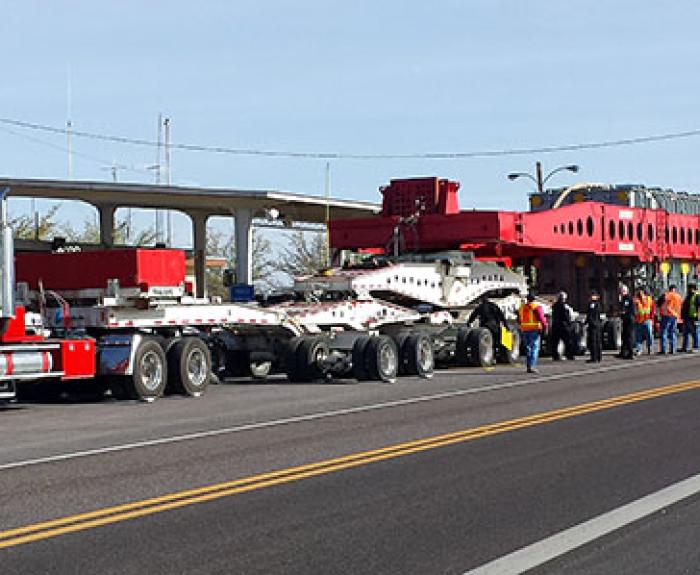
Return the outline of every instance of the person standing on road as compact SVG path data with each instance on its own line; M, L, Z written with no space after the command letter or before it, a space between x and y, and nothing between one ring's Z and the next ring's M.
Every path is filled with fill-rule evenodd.
M558 349L560 341L564 341L565 351L565 355L568 360L575 360L573 333L573 309L567 303L567 296L566 292L562 291L558 295L557 300L552 308L552 324L550 334L550 347L553 361L557 361L561 360Z
M602 359L602 338L601 309L600 297L596 290L591 292L586 314L586 320L588 341L588 345L590 353L590 359L586 362L593 363L599 363Z
M480 327L486 327L491 333L493 337L494 351L496 354L501 343L501 327L507 329L506 317L500 307L494 303L490 301L487 295L483 295L479 304L472 312L467 320L467 324L471 325L474 320L478 318Z
M676 352L677 339L677 321L681 314L682 303L682 299L680 295L677 291L675 285L670 285L668 291L663 295L659 310L660 311L661 321L660 354L666 354L667 344L668 342L668 353L672 354Z
M697 293L695 284L688 284L687 294L682 304L681 313L681 317L683 321L683 326L682 331L683 335L681 351L685 352L698 351L699 347L698 311L700 294ZM689 347L689 342L691 336L693 343L693 351Z
M652 320L654 313L654 302L652 296L647 294L643 288L639 288L634 299L634 315L636 337L635 340L635 354L641 354L642 348L642 341L646 342L647 354L651 354L653 347L653 331Z
M622 325L622 345L620 353L617 357L630 360L634 358L634 302L626 285L622 284L620 287L620 313Z
M530 292L527 296L526 301L520 307L518 316L520 328L525 345L527 370L528 373L539 373L536 366L539 352L540 342L540 331L547 332L547 321L545 315L541 306L535 302L535 298L534 293Z

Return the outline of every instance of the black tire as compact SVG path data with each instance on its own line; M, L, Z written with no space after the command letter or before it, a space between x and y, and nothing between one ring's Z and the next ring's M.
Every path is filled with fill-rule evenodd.
M469 338L472 328L466 327L458 327L455 352L455 361L457 365L464 367L470 365L470 349Z
M303 381L310 382L316 381L325 378L325 373L319 362L330 353L328 340L322 336L304 338L296 351L297 369Z
M506 347L499 343L498 346L497 361L501 363L510 365L518 363L521 354L520 350L521 346L521 339L519 329L509 326L512 338L512 345L511 349L507 349Z
M418 376L424 378L431 378L433 375L435 363L432 340L427 334L417 333L408 336L403 342L401 346L399 373L403 375Z
M303 375L298 367L297 355L297 351L303 340L303 337L292 337L287 343L285 352L284 371L289 381L294 383L303 381Z
M606 321L603 326L602 343L603 350L621 350L622 340L622 330L620 318L613 318Z
M352 364L352 376L359 381L366 381L370 379L370 375L365 365L365 351L372 338L366 334L358 336L353 345L351 358Z
M124 392L127 397L144 401L153 401L163 395L166 386L168 375L166 356L164 350L156 339L148 337L144 337L138 346L134 358L132 375L124 380Z
M492 333L486 328L477 328L472 330L467 337L469 365L481 367L488 367L494 364L495 357Z
M381 381L389 383L394 383L397 377L399 360L397 347L395 341L390 337L382 335L371 338L365 349L364 357L365 361L365 367L371 379L377 381Z
M210 351L206 343L197 337L185 337L173 342L167 355L168 361L169 385L174 392L194 397L198 397L202 395L211 381L212 360Z
M249 361L249 368L250 374L253 379L264 380L268 377L271 371L272 367L272 361Z
M584 355L587 351L587 337L585 325L580 321L574 321L572 328L573 350L575 355Z

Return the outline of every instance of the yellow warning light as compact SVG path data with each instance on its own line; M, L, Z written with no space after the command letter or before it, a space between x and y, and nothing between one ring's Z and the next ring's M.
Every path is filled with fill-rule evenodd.
M540 195L532 195L530 198L530 204L533 209L542 205L542 199Z
M583 268L585 267L587 263L587 259L585 255L577 255L575 259L575 266L578 268Z
M660 270L663 275L666 276L669 274L670 270L670 263L666 261L660 263Z
M585 194L581 192L574 193L573 200L571 200L575 203L580 203L585 201L586 199Z
M688 274L690 270L690 266L688 262L682 262L680 267L683 275L687 275Z
M629 196L628 192L624 191L620 191L617 195L618 200L622 202L626 202L629 200Z

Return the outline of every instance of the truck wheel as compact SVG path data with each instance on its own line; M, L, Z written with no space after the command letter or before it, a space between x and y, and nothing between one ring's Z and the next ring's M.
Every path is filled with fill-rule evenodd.
M317 336L303 339L296 352L297 362L297 368L302 378L302 381L314 381L325 378L325 373L321 364L328 356L330 352L329 344L326 338L321 336Z
M253 379L258 379L262 380L267 379L272 367L272 361L251 361L249 364L250 374Z
M574 322L573 335L575 345L576 349L574 350L576 355L584 355L587 351L587 338L585 325L579 321Z
M407 375L415 375L425 378L432 378L435 366L433 345L430 337L425 334L418 333L409 335L404 341L401 350L400 373Z
M372 338L366 334L358 336L353 345L351 358L352 362L352 376L359 381L366 381L370 379L370 375L365 365L365 351Z
M370 379L390 383L394 383L396 379L398 368L398 352L394 340L389 337L381 334L380 336L372 337L366 347L364 356L365 360L364 365L370 377Z
M162 396L166 387L167 377L167 365L165 353L162 347L155 339L147 337L142 339L138 347L134 358L133 373L125 382L125 392L128 397L150 402Z
M287 342L285 354L284 369L285 372L289 381L294 383L303 381L303 375L298 367L297 351L303 340L303 337L293 337Z
M603 336L602 347L606 350L617 350L621 349L622 343L622 337L621 320L618 318L613 318L605 321L603 328Z
M494 352L493 337L490 331L486 328L478 328L471 330L467 338L467 342L469 349L468 357L470 366L489 367L494 363Z
M498 355L497 360L502 363L511 365L517 363L520 357L520 334L519 330L511 328L512 340L512 346L510 350L499 343L498 350Z
M473 330L471 328L462 326L458 328L456 341L455 356L456 364L460 366L466 366L470 365L470 349L469 338L470 334Z
M204 342L196 337L186 337L174 342L168 354L168 370L171 384L173 391L195 397L201 396L211 380L211 368L212 364L210 351Z

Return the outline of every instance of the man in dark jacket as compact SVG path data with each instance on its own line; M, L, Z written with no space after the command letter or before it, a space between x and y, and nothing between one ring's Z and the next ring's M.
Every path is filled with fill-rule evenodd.
M620 353L618 357L624 359L634 359L634 322L635 308L633 299L630 294L628 287L624 284L620 286L620 314L622 326L622 345Z
M586 317L587 332L590 355L589 363L599 363L602 359L602 343L601 306L599 295L597 291L592 291L587 308Z
M700 304L700 295L697 293L695 284L688 284L686 296L682 304L681 311L681 316L683 323L682 331L683 335L681 352L699 351L698 315ZM692 336L693 350L690 349L689 344Z
M558 350L559 342L563 341L565 348L565 355L568 360L575 360L573 336L573 310L567 303L567 293L563 291L558 294L557 300L552 307L552 324L550 342L550 347L553 361L557 361L561 359Z
M478 306L473 311L467 320L467 324L471 325L474 320L478 318L480 327L486 327L492 333L495 351L497 351L501 340L501 327L507 328L506 319L501 309L495 304L489 300L487 295L483 295Z

